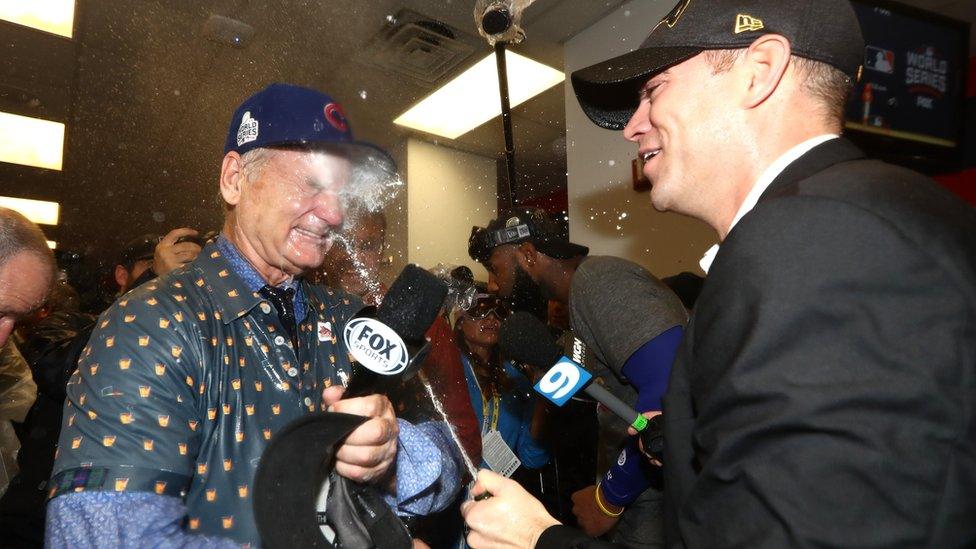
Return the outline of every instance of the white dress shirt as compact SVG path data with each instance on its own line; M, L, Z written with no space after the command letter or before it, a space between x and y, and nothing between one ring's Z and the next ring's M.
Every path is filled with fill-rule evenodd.
M792 163L817 146L825 142L840 137L836 134L825 134L807 140L795 146L780 156L768 167L763 171L742 203L732 221L726 234L748 213L755 207L760 197L774 180ZM699 263L703 271L707 274L721 244L716 244L706 251Z

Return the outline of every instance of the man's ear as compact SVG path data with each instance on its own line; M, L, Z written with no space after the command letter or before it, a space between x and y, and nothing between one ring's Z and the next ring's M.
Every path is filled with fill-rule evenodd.
M242 193L245 180L241 155L234 151L230 151L225 156L222 163L220 178L220 192L223 199L229 206L236 206L240 200Z
M531 242L522 242L516 249L516 257L518 262L522 269L531 275L538 269L539 261L539 252Z
M745 82L747 87L743 97L744 107L753 108L761 104L769 98L781 83L791 60L791 47L789 42L785 37L774 34L766 34L755 40L744 53L741 67L744 72Z
M129 274L127 269L123 265L119 264L115 266L114 273L114 279L119 288L126 288L128 282Z

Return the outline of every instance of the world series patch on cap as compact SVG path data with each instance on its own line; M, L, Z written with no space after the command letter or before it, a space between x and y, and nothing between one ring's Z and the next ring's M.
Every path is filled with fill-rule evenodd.
M653 76L706 50L746 48L762 34L778 34L788 39L794 55L823 62L836 67L853 80L857 79L863 58L864 42L856 15L848 0L680 0L665 17L655 24L642 44L634 51L574 72L571 76L574 91L583 110L594 123L607 129L622 130L638 105L640 88Z

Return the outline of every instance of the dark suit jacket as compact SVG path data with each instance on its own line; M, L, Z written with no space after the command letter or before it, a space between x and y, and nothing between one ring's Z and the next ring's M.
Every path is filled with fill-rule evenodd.
M708 276L674 368L664 406L666 441L666 482L671 546L703 547L972 547L976 542L976 212L923 175L867 158L847 140L839 139L823 143L787 167L723 242Z

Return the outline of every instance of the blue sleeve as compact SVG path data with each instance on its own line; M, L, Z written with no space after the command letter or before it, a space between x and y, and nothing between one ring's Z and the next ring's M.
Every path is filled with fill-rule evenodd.
M605 501L616 506L626 506L633 502L640 494L650 486L650 465L639 450L636 437L631 437L623 449L617 461L606 473L601 483L601 487Z
M640 412L661 410L661 399L666 390L669 377L679 344L683 336L683 327L675 326L663 332L643 345L629 357L622 369L623 374L638 392L638 397L635 407Z
M683 329L680 325L667 330L645 344L632 354L622 368L622 372L639 393L635 407L640 412L661 410L661 399L666 389L672 366L679 344L683 336ZM610 467L600 484L607 502L619 506L630 505L650 484L648 466L637 445L636 438L632 438L623 449L617 463Z
M88 491L62 495L51 500L47 507L45 546L57 548L64 547L79 548L114 547L207 548L237 548L238 544L229 539L187 534L181 527L187 511L179 498L142 492L126 492Z
M440 421L431 421L414 425L400 418L397 456L396 501L392 501L393 497L387 498L389 504L395 503L398 514L422 516L441 510L453 501L460 487L460 473L461 465L459 452L452 443L445 423Z
M519 433L516 450L514 449L516 454L526 468L540 468L548 462L550 457L547 449L533 438L531 433L532 421L536 402L535 398L531 398L526 401L522 417L520 418Z

